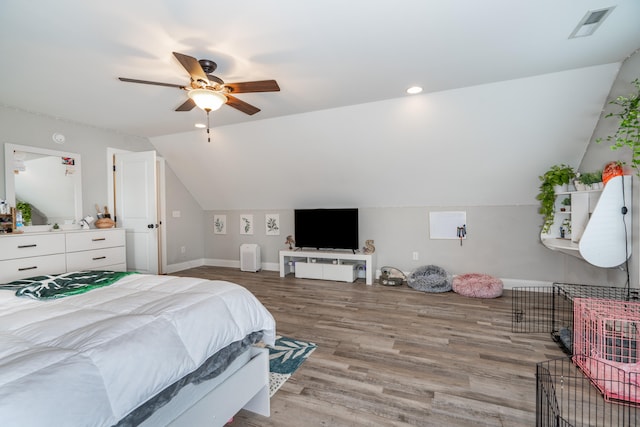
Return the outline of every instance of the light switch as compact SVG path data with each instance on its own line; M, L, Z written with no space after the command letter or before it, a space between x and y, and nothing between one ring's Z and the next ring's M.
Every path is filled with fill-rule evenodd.
M181 211L177 210L173 210L172 213L172 217L177 218L181 217Z

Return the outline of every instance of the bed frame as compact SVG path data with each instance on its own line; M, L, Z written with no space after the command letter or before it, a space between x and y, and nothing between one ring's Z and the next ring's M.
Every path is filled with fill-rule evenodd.
M240 356L219 376L208 381L195 385L191 384L186 386L168 403L159 409L140 425L144 427L158 426L183 427L212 426L224 426L239 410L244 409L268 417L270 413L269 378L269 354L267 348L252 347Z

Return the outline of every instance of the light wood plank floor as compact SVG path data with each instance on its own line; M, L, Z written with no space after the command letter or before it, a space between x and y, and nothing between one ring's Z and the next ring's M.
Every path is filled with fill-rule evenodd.
M367 286L362 279L352 284L326 281L295 279L292 275L281 279L277 272L250 273L228 268L199 267L174 274L232 281L252 291L276 319L278 334L314 342L319 347L273 397L270 419L241 410L230 426L492 426L535 426L535 363L564 355L548 334L520 334L511 332L511 293L507 289L501 298L487 300L463 297L451 292L442 294L422 293L407 287Z

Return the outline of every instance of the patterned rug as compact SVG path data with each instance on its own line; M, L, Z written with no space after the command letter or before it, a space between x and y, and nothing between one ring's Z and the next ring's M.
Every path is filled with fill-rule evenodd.
M314 343L281 336L276 336L276 343L272 346L266 346L269 348L270 368L270 396L273 396L278 389L284 384L317 347Z

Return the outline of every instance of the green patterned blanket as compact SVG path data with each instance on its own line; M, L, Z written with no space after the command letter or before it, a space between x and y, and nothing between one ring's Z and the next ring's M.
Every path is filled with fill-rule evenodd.
M24 296L39 300L44 300L55 299L87 292L91 290L113 284L121 278L135 272L97 271L78 271L54 275L44 275L13 281L9 283L0 285L0 289L16 291L16 296Z

